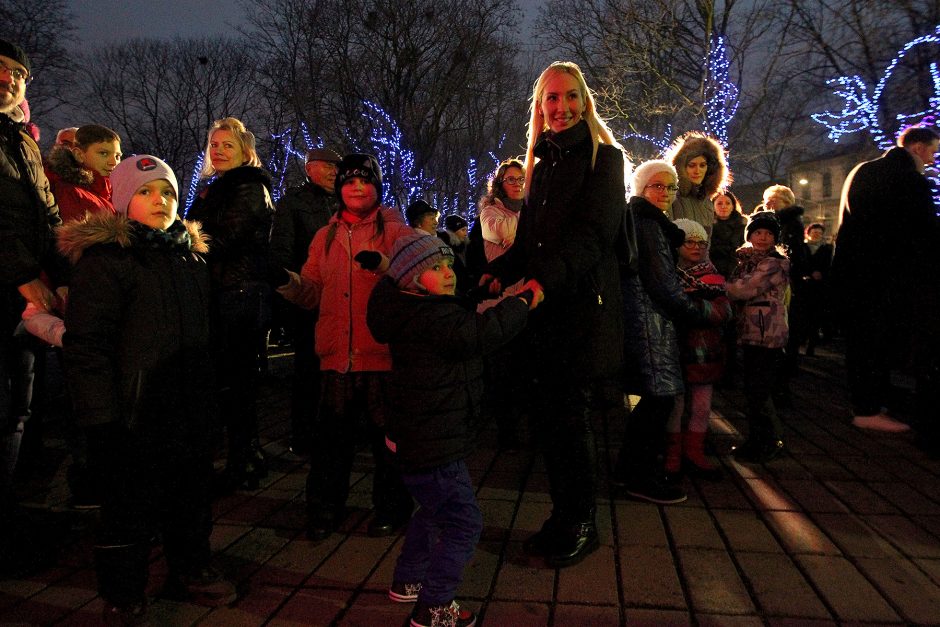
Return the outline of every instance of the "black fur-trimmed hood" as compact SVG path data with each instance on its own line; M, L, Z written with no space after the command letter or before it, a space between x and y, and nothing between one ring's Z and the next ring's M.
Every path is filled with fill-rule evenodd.
M131 221L126 216L102 212L87 215L85 219L68 222L57 230L58 249L73 265L78 262L85 250L96 244L107 244L114 243L126 249L133 245L134 236ZM197 253L207 253L209 237L201 232L201 226L197 221L181 221L190 235L190 251Z

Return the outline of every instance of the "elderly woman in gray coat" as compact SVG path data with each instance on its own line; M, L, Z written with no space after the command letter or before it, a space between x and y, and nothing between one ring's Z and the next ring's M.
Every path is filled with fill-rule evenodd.
M647 161L636 168L632 182L632 195L627 210L632 213L636 229L639 265L636 273L625 272L621 278L623 296L625 373L624 392L641 395L641 399L631 412L615 472L614 481L624 485L627 493L639 499L661 504L680 503L688 498L681 486L667 476L658 459L664 450L666 423L684 390L675 323L679 320L693 324L705 322L717 315L710 302L691 298L682 291L676 271L675 250L684 243L685 233L669 220L667 213L678 189L676 169L665 160Z

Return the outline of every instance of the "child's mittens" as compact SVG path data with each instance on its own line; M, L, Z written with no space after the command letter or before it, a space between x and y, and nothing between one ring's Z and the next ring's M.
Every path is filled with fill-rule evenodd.
M65 332L65 328L64 321L58 317L40 310L30 302L24 310L22 314L23 323L27 331L31 334L54 346L62 348L62 338Z
M287 270L285 270L288 276L288 282L275 290L287 300L293 302L300 296L301 290L301 278L297 273Z
M360 265L362 269L375 272L383 272L388 269L389 262L388 258L380 252L371 250L362 250L354 256L354 260Z

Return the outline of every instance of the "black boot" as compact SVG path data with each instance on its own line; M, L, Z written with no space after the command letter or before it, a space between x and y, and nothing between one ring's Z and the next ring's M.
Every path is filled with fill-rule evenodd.
M562 527L559 515L553 512L551 516L544 522L540 530L525 540L523 544L523 550L528 555L536 557L546 557L552 552Z
M550 566L559 568L574 565L580 562L588 555L599 548L599 538L597 532L594 514L593 511L589 518L579 522L575 522L565 526L556 536L551 552L547 556L547 562Z

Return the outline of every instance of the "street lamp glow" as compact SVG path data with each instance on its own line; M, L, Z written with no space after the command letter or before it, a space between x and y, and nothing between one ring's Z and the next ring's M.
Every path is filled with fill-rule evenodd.
M799 184L804 186L808 184L808 179L804 178L800 178L798 182Z

